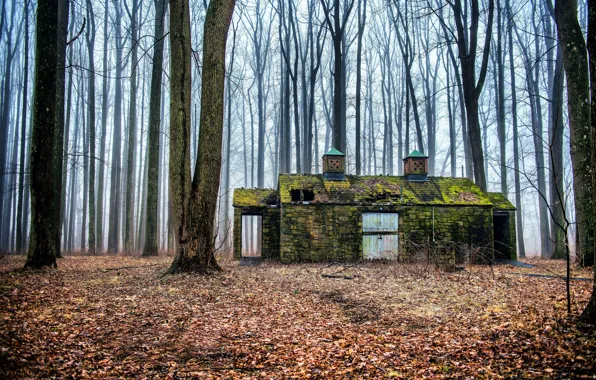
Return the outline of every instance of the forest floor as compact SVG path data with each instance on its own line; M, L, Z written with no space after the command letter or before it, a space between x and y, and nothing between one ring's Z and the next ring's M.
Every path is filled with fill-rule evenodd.
M592 378L596 372L596 337L575 329L574 321L590 296L592 281L572 281L572 316L567 316L564 279L527 277L518 273L564 274L564 261L533 261L535 268L471 266L459 273L442 273L423 266L370 263L350 267L339 274L348 278L325 278L321 274L335 274L343 267L318 264L290 265L267 263L257 267L242 267L232 260L223 263L224 272L211 276L185 275L161 276L171 261L171 257L145 258L104 256L96 257L73 256L58 260L58 269L23 271L24 257L6 256L0 260L0 377L8 379L62 377L91 378L120 377L181 378L478 378L520 377L535 378ZM592 271L573 268L573 277L592 278Z

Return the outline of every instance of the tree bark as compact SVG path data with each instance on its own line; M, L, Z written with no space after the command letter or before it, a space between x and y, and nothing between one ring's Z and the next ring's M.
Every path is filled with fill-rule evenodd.
M476 54L478 42L478 30L480 19L479 0L470 0L471 5L469 33L465 20L462 14L461 0L455 0L451 5L454 12L457 31L457 43L460 57L464 100L468 124L468 130L474 168L474 181L481 190L487 191L486 174L484 168L484 158L478 110L478 100L483 87L486 75L490 50L491 32L485 33L484 50L478 80L476 80ZM492 31L494 11L494 0L488 0L488 17L486 31Z
M592 172L592 215L596 212L596 122L596 33L596 2L593 0L588 0L588 39L587 48L589 55L590 68L591 98L591 121L592 143L591 172ZM588 304L580 316L580 321L589 324L593 331L596 326L596 271L594 271L594 277L592 294ZM592 250L593 260L596 260L596 250Z
M573 170L573 175L577 229L577 254L581 264L585 266L591 266L594 262L595 240L596 229L592 195L593 190L591 172L585 168L590 167L592 158L591 103L589 103L590 95L590 83L587 52L586 44L577 17L577 0L557 0L555 7L555 14L558 34L563 53L563 62L568 84L567 91L570 131L570 148Z
M103 27L104 31L103 40L103 63L102 67L104 72L102 88L102 108L101 131L101 137L99 153L98 184L97 188L98 192L97 199L96 231L97 235L97 250L99 253L103 252L104 233L103 235L104 227L103 221L104 217L104 183L106 167L104 160L106 159L105 153L107 129L108 101L108 71L107 67L108 63L108 25L107 21L109 17L109 0L105 0L104 7L104 20Z
M135 169L137 138L137 76L138 54L138 25L137 27L138 0L133 0L131 10L128 14L130 19L131 46L131 61L130 94L128 134L127 167L126 195L124 211L125 212L124 245L125 252L130 252L134 251L134 235L135 227L134 223L135 195ZM126 2L123 3L126 8Z
M96 121L95 98L95 73L94 50L94 44L96 33L95 19L93 16L93 9L91 0L86 0L88 24L89 25L86 34L86 40L88 51L89 66L90 70L89 74L88 93L88 108L89 148L90 159L89 166L89 195L88 193L89 209L88 248L90 254L95 254L96 249L95 232L96 223L95 204L95 176L96 152L95 148L96 142L96 136L95 125Z
M154 47L151 83L151 92L149 110L149 124L147 154L148 165L147 178L146 216L145 227L145 242L143 250L143 256L156 256L158 253L158 241L159 239L157 225L158 213L158 186L159 182L160 140L160 132L161 114L160 116L162 77L163 55L164 16L167 6L168 1L158 0L154 0L154 4L156 11L156 17L154 31L155 40Z
M36 50L32 133L30 167L31 204L32 214L31 235L29 249L25 267L40 268L46 266L56 266L57 247L56 236L54 225L58 224L56 218L56 204L55 173L54 166L56 162L56 112L58 78L60 74L59 65L64 66L64 61L59 62L58 49L60 45L59 40L63 35L59 34L59 2L51 0L38 0L38 14L44 17L37 17L36 34Z
M171 50L172 68L170 110L170 182L173 225L176 238L176 255L168 272L192 271L207 272L221 269L214 258L214 224L221 169L221 155L223 124L225 72L225 56L227 35L236 0L210 0L205 20L203 47L202 96L198 154L191 194L189 161L190 87L190 70L191 48L188 0L177 0L172 2L170 21L171 25Z
M23 203L25 172L25 152L26 134L28 79L29 61L29 0L24 0L24 10L23 8L25 29L24 40L24 71L23 86L21 134L20 151L19 176L19 185L17 207L17 219L15 227L17 229L16 236L16 252L20 254L23 250L25 234L24 236L23 219Z
M115 81L114 116L113 123L111 168L110 191L109 219L108 240L108 252L115 253L119 251L120 222L121 186L121 151L122 139L121 135L122 131L122 68L123 62L122 58L123 42L121 35L121 11L119 3L115 3L115 46L116 58Z

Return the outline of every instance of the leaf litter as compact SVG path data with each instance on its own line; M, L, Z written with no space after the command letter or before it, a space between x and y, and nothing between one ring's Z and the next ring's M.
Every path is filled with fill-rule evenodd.
M118 377L179 378L514 378L592 378L596 372L596 336L576 329L574 319L587 303L593 285L588 282L572 282L572 317L566 316L565 283L561 279L533 278L509 274L520 268L471 266L459 273L430 272L421 277L405 264L363 263L354 268L350 279L322 277L321 264L284 265L269 261L258 267L240 267L233 261L223 262L224 272L211 276L186 275L162 276L172 258L96 257L67 257L60 260L58 270L21 271L25 258L7 255L0 263L0 374L4 378L74 377L79 378ZM530 271L561 274L565 263L548 261Z

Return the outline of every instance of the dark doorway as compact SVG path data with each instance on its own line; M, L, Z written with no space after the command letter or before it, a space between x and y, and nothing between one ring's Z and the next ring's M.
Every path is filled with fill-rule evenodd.
M511 252L513 247L512 242L510 231L510 224L509 215L504 213L502 214L494 213L493 216L494 240L494 256L495 260L504 259L511 259Z

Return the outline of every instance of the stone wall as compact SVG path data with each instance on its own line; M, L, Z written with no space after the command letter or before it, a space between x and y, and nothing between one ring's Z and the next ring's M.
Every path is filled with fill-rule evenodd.
M400 212L399 229L401 233L400 256L406 258L412 255L418 254L417 250L425 249L432 252L441 263L461 263L469 258L477 262L492 261L493 236L492 209L488 207L439 207L418 206L414 207L404 207Z
M282 209L280 246L281 246L280 258L283 263L302 262L351 261L359 260L362 256L362 232L361 217L362 209L358 206L350 205L310 204L306 205L298 204L283 204Z
M488 207L476 207L374 206L311 204L307 205L295 204L287 204L282 207L280 250L280 258L283 263L296 262L352 261L362 259L362 213L376 211L399 212L399 259L407 259L410 255L420 253L413 250L432 249L436 257L432 258L443 264L453 264L457 261L464 261L471 253L483 259L488 255L492 258L492 210Z
M492 261L493 235L492 209L488 207L473 207L405 206L399 205L379 206L312 204L283 204L281 209L276 207L244 208L234 208L234 257L238 259L241 255L242 240L242 214L263 215L262 258L279 258L283 263L301 262L355 261L362 259L362 212L399 212L399 259L405 260L425 250L435 255L431 258L441 264L451 265L462 262L470 258L477 262ZM511 222L508 227L515 234L515 221Z

